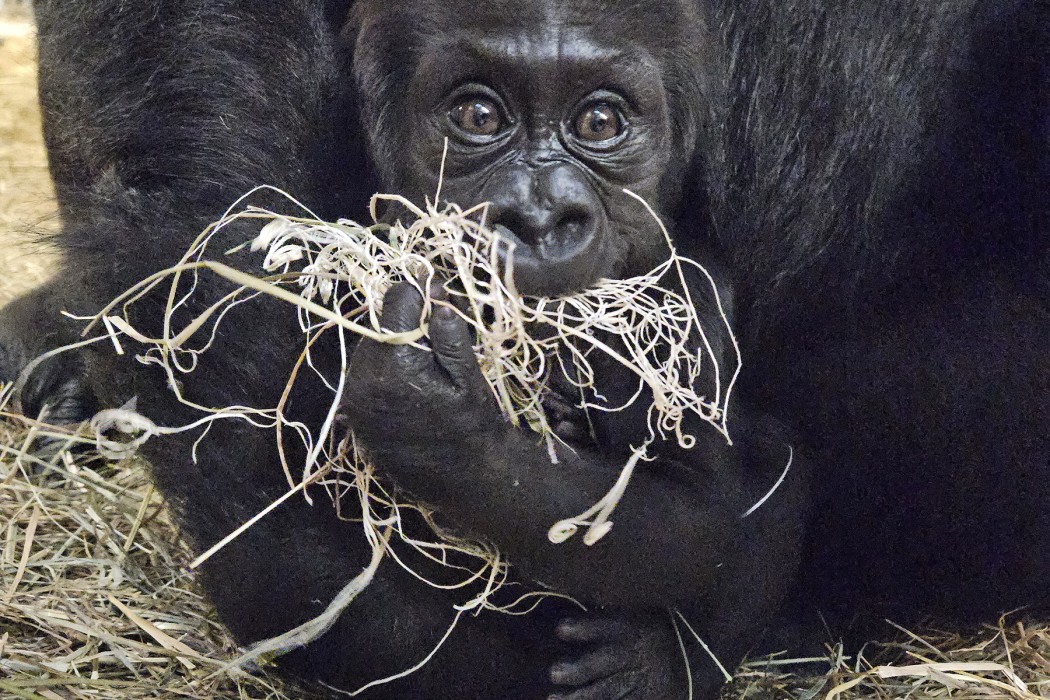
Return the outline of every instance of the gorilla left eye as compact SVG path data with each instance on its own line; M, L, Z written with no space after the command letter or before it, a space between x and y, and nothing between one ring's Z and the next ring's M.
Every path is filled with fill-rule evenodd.
M618 109L608 103L600 102L587 105L576 118L575 125L575 132L578 137L586 141L595 142L609 141L623 133L625 124Z
M473 97L462 101L452 108L448 115L451 121L460 129L468 134L475 136L493 136L504 126L499 107L491 100L481 97Z

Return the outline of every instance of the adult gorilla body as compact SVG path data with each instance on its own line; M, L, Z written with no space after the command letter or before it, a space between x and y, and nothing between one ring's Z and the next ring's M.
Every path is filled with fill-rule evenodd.
M544 477L531 449L470 392L472 367L456 363L459 328L437 318L436 367L386 348L361 346L347 416L392 480L436 506L454 528L492 540L509 554L521 574L604 608L559 625L569 611L553 603L522 619L493 615L466 619L434 660L407 680L377 689L378 696L540 697L554 690L578 698L670 697L685 685L666 607L680 607L725 662L735 662L782 602L806 527L796 601L826 609L894 601L901 611L980 615L1048 601L1050 367L1045 184L1047 180L1046 21L1041 2L1020 0L981 10L975 2L856 1L837 9L817 0L762 1L693 7L687 3L403 3L395 11L364 1L345 23L348 2L95 2L37 2L46 134L63 217L67 273L58 285L8 307L3 327L8 370L64 335L40 314L50 308L95 309L142 276L173 261L198 232L243 191L265 182L293 191L324 216L355 214L372 191L386 188L417 198L434 191L441 142L433 114L467 129L453 144L446 195L463 203L494 198L498 220L529 246L528 283L541 290L578 286L598 275L635 273L651 261L655 232L612 195L622 185L639 190L671 220L680 249L704 259L721 258L735 292L746 368L731 417L732 448L705 434L696 453L666 455L631 484L611 534L594 548L543 543L545 526L592 503L613 477L624 447L610 437ZM204 580L226 623L245 641L281 632L315 614L368 559L355 530L324 509L291 502L208 561ZM296 672L346 689L404 669L428 653L451 620L450 597L387 565L333 631L287 661ZM151 445L155 475L197 546L207 546L256 513L286 488L267 437L231 424L212 430L198 465L179 440ZM241 306L184 390L201 403L273 405L300 341L292 319ZM101 352L85 357L91 387L107 405L138 395L140 408L161 423L189 420L154 372L128 370ZM738 518L780 474L787 448L766 414L791 427L810 458L752 518ZM45 368L37 399L69 397L68 365ZM623 117L629 128L592 148L573 139ZM712 688L719 678L708 659L690 653L698 682ZM386 411L405 416L415 438L391 438ZM305 384L293 404L304 421L319 420ZM415 298L399 292L392 322L412 317ZM404 393L408 371L421 373L426 401ZM137 321L147 325L160 317L157 303L141 305ZM815 472L808 519L801 495L806 472ZM200 291L201 305L227 289L217 282ZM561 119L578 114L589 116L569 134Z

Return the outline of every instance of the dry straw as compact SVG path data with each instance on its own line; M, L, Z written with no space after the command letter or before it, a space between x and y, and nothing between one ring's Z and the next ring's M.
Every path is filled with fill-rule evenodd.
M10 410L12 387L0 385L0 698L30 700L134 700L139 698L284 699L283 684L262 674L217 674L237 648L184 567L188 554L141 461L109 462L91 450L94 439L87 431L47 425L45 415L33 420Z
M151 435L197 429L215 420L234 418L297 435L307 447L308 458L300 470L284 464L290 492L195 561L197 566L230 540L308 484L321 482L337 497L355 493L361 506L364 533L377 555L320 618L255 649L251 658L292 649L322 634L371 579L381 557L389 555L404 566L391 537L444 564L449 550L470 554L479 562L454 588L475 588L459 608L461 612L494 608L513 614L531 609L544 592L531 593L510 606L494 606L491 594L508 578L507 562L488 543L466 542L441 531L431 542L409 537L400 525L404 508L417 509L432 523L426 509L394 500L350 441L337 441L331 433L345 384L352 334L388 343L414 343L425 349L426 320L434 303L445 303L476 330L475 355L496 401L512 424L531 427L546 447L556 470L555 436L543 410L551 372L561 372L578 386L583 411L619 411L638 401L646 402L648 421L609 492L587 511L551 524L550 541L560 544L584 527L584 541L592 546L612 528L612 514L640 461L650 459L649 447L667 439L688 450L696 439L682 427L688 416L696 416L729 441L727 418L732 387L740 368L738 351L729 370L720 367L709 332L733 336L711 277L700 264L678 255L663 225L668 258L645 274L625 279L605 280L582 292L554 298L523 297L514 286L512 245L485 227L486 207L464 210L454 205L417 207L400 196L377 196L372 203L373 224L323 222L303 207L304 216L287 216L238 204L199 237L179 263L136 284L95 317L120 352L125 338L146 345L138 359L162 367L180 400L202 411L202 418L191 426L160 427L129 410L104 411L93 421L103 450L115 455L130 445L101 437L114 431L134 435L133 448ZM321 335L334 332L342 352L338 375L323 378L333 393L330 410L319 432L285 418L283 402L273 409L205 408L180 393L178 375L194 371L199 355L209 349L226 312L262 294L296 306L305 344L288 388L303 367L314 367L310 352ZM209 243L232 222L255 219L264 222L257 237L227 253L263 252L265 277L256 277L209 258ZM425 299L419 330L394 334L379 325L384 293L400 281L415 285ZM608 405L595 384L594 358L599 355L619 363L637 379L637 389L625 405ZM205 270L234 282L238 287L184 325L175 327L173 316L187 306ZM163 291L167 284L167 310L159 337L146 336L130 323L129 308L146 295ZM693 267L715 301L723 329L709 329L700 323L685 268ZM408 223L380 224L377 209L383 202L403 208ZM435 302L428 294L433 284L442 284L449 301ZM696 393L702 377L711 395ZM653 215L645 201L625 191Z
M730 690L722 696L741 699L783 697L804 700L882 700L888 698L909 698L913 700L955 699L1044 700L1050 697L1050 626L1009 614L996 622L964 634L926 629L922 635L893 623L888 623L896 632L898 640L866 647L867 652L855 657L848 656L840 644L828 645L827 655L810 658L789 658L781 654L751 661L739 669Z
M426 293L436 281L453 301L446 303L477 331L475 351L482 371L504 413L516 425L528 425L544 440L555 463L554 436L543 409L550 373L559 370L579 385L581 408L587 411L618 411L627 405L608 406L595 386L592 358L597 352L618 362L637 377L637 390L627 403L649 401L648 425L610 493L587 512L552 525L551 541L562 542L582 527L589 528L584 540L591 545L609 531L609 518L639 460L650 458L646 449L656 441L674 439L683 448L691 448L696 438L682 429L684 419L692 413L728 439L728 404L739 367L739 352L730 372L720 367L685 280L685 266L697 268L718 300L714 282L701 265L677 254L668 236L668 259L644 275L620 280L606 280L582 292L556 298L524 298L515 290L512 271L513 247L483 226L484 207L464 211L453 205L420 209L400 197L376 197L372 209L383 199L402 205L415 217L408 225L325 223L313 217L288 217L253 208L229 214L201 235L180 263L137 284L97 315L120 352L122 334L148 346L139 360L161 366L178 392L177 375L194 370L198 356L209 348L225 312L261 293L295 304L307 342L300 363L310 364L310 348L321 334L334 330L343 351L340 376L324 379L333 392L332 410L318 435L285 420L281 410L209 409L180 395L180 400L203 411L202 422L229 417L244 418L259 426L292 427L308 445L310 457L297 480L285 464L291 487L311 480L318 465L341 398L350 342L346 332L388 343L420 343L432 303ZM265 252L266 278L258 278L205 257L210 240L231 222L246 219L267 220L251 249ZM393 334L380 326L383 295L398 281L415 285L426 298L420 330ZM191 297L205 269L241 285L178 330L171 318ZM167 312L161 337L147 337L128 322L128 308L167 280L169 284ZM102 428L117 420L144 434L169 432L127 412L105 412L96 422ZM711 397L697 394L695 386L705 371L714 387ZM187 276L192 279L189 293L176 292ZM729 338L733 336L719 304L720 319Z

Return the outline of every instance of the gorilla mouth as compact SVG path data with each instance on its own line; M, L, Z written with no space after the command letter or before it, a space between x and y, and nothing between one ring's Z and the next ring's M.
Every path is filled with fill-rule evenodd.
M498 224L492 228L498 236L513 245L513 254L507 246L499 246L500 261L512 271L515 288L524 296L551 297L566 295L581 291L594 284L600 279L602 263L607 256L606 251L605 236L600 233L574 245L544 246L531 245L522 241L515 233L505 226Z

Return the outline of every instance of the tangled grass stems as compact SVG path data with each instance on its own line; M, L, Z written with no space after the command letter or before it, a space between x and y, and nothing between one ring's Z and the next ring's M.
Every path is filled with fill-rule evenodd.
M13 384L0 385L0 518L5 523L0 563L0 697L40 700L134 699L163 697L204 698L251 698L281 700L290 696L276 679L238 673L214 675L236 648L182 567L186 552L139 459L112 464L90 449L95 439L84 426L50 426L45 414L32 419L12 410Z
M729 440L727 417L730 394L739 369L739 354L711 276L698 263L679 256L662 226L670 256L646 274L626 279L605 280L582 292L555 298L524 297L516 291L513 275L514 246L485 227L486 205L464 210L455 205L418 207L402 197L377 195L370 204L374 224L363 226L350 221L323 222L285 193L275 190L306 212L298 218L244 205L253 190L200 235L178 263L135 284L90 320L86 333L100 323L119 352L127 339L146 346L137 359L163 368L179 401L202 412L202 418L189 425L162 428L129 410L103 411L93 422L99 436L115 432L133 436L120 443L101 436L100 447L116 453L158 434L207 429L215 420L238 419L277 431L280 444L289 428L304 445L308 457L298 477L280 452L290 491L193 562L195 568L275 507L313 483L323 484L336 502L355 491L364 534L379 560L387 555L431 586L438 585L410 567L390 544L391 536L433 561L462 570L463 579L444 588L480 590L456 608L458 613L490 609L512 614L526 613L546 591L530 592L508 605L495 604L493 594L509 581L509 564L487 543L464 541L438 529L426 508L399 502L386 491L351 441L336 442L332 433L348 367L349 333L387 343L411 343L425 349L426 321L434 304L445 303L476 331L475 356L497 402L512 424L531 427L545 443L552 462L556 462L555 436L543 408L552 371L561 371L579 389L583 411L617 411L650 397L647 428L610 491L588 511L553 524L549 536L552 542L563 542L585 526L584 542L594 544L612 528L611 517L639 461L651 459L647 448L658 440L674 440L685 450L696 440L682 425L687 415L695 415ZM195 370L200 355L212 347L225 314L263 294L294 305L306 340L277 407L204 406L183 395L178 376ZM690 265L709 283L737 360L732 372L723 373L705 329L700 323L684 271ZM286 417L284 408L292 387L303 367L309 366L332 392L332 404L318 433ZM214 237L233 222L262 220L260 234L226 253L262 252L265 277L257 277L207 257ZM371 578L363 574L352 582L322 617L248 652L242 662L303 644L321 634ZM415 286L425 300L418 331L393 334L380 326L384 294L401 281ZM594 356L609 357L634 375L638 386L626 403L610 406L595 386ZM235 283L235 288L176 328L175 312L187 309L205 271ZM130 322L130 308L148 295L160 292L166 296L165 314L158 338L142 332ZM341 366L334 380L317 370L311 354L318 338L336 332ZM436 534L436 540L420 540L402 528L404 509L415 510ZM412 219L409 223L380 223L377 209L382 202L402 207ZM713 396L698 395L696 387L704 372L714 388ZM470 557L478 566L450 565L451 552ZM434 301L428 293L434 283L441 285L450 301Z
M451 307L477 331L476 351L482 371L502 409L515 425L527 424L544 438L553 461L555 437L542 410L552 358L563 364L568 353L578 387L594 389L594 374L588 355L596 351L611 357L638 376L638 388L627 404L638 401L647 388L652 396L647 444L673 436L684 449L696 439L682 429L684 416L692 412L728 438L727 415L729 397L739 369L739 356L728 381L724 380L705 329L700 325L682 266L694 266L714 286L714 282L699 263L678 256L665 230L670 258L645 275L621 280L606 280L583 292L553 299L521 297L506 266L513 260L513 247L484 227L485 206L464 211L452 204L440 210L430 202L424 210L397 196L376 196L371 204L374 220L379 201L396 202L417 218L410 224L361 226L346 220L330 225L314 218L281 216L254 208L229 213L198 237L180 263L139 282L97 315L118 347L120 334L152 347L140 356L142 361L163 366L177 389L176 373L193 372L198 355L210 348L224 313L262 292L296 305L304 332L312 336L334 327L339 329L345 369L345 331L389 343L416 342L424 336L431 303L426 290L439 279L450 297L465 302ZM244 218L268 220L250 248L266 252L263 267L271 276L261 279L204 257L209 241L221 228ZM390 333L379 326L383 294L398 281L415 285L426 299L420 329L409 333ZM173 313L186 304L196 288L200 270L208 270L240 285L175 332L171 329ZM127 320L127 308L169 278L168 305L161 337L151 338L137 331ZM314 467L337 402L333 406L318 441L312 441L304 479ZM695 383L705 369L712 375L716 393L711 399L696 394ZM615 411L626 407L584 400L584 410ZM190 342L211 320L211 330L205 344L191 348ZM188 403L209 413L244 413L243 407L206 408ZM265 423L282 426L281 411L267 412ZM185 274L193 276L189 290L178 296L179 282ZM539 326L554 330L540 338L529 331ZM680 292L663 285L671 272ZM601 339L615 337L622 347L620 351ZM634 461L646 457L644 446L637 450ZM729 324L718 301L722 322ZM112 313L121 304L124 313Z

